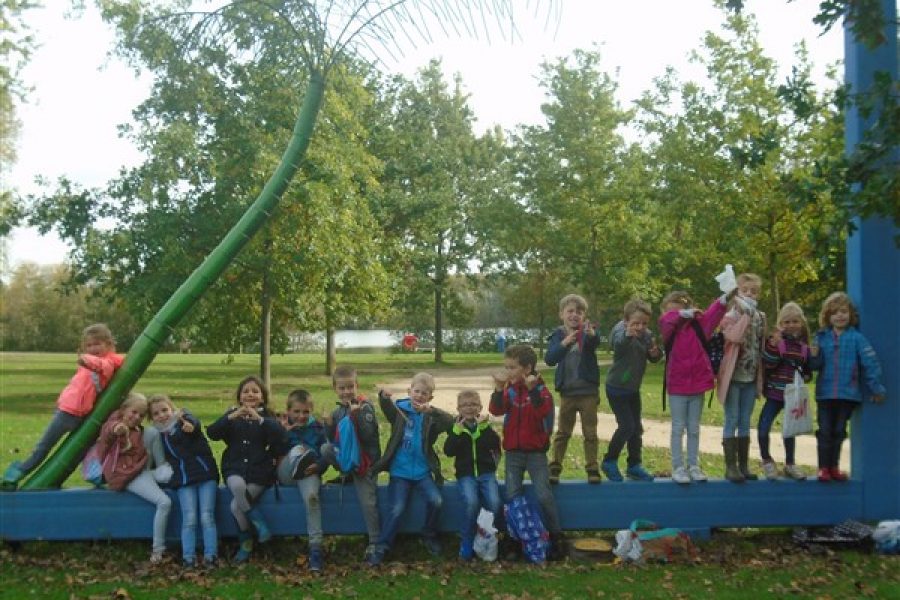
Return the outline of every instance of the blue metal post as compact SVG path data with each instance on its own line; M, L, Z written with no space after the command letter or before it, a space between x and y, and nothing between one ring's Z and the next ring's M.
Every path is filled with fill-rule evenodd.
M861 329L874 346L884 369L888 397L882 405L866 404L854 416L851 435L853 477L863 481L863 518L869 520L900 518L900 252L892 239L899 233L889 219L870 219L856 222L858 229L847 241L847 280L848 292L860 309ZM845 78L853 94L864 93L872 87L875 72L888 73L895 83L898 77L897 16L896 0L880 0L886 23L884 31L886 42L871 50L855 39L850 27L845 24ZM849 154L863 139L864 133L876 118L874 114L866 118L855 109L850 109L846 116L845 148ZM894 159L898 158L899 149L894 147Z

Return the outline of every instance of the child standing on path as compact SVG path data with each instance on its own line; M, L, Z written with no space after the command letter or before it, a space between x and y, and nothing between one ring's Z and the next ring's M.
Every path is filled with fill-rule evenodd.
M714 376L708 355L698 334L702 333L708 340L725 313L728 300L736 293L736 290L713 301L705 311L696 308L690 296L684 291L672 291L663 300L661 306L663 313L659 320L661 334L668 355L664 375L669 398L672 421L670 444L672 460L672 480L680 484L688 484L692 481L703 482L708 478L699 466L699 437L704 393L714 388ZM682 443L687 430L687 463L685 466Z
M650 305L643 300L635 299L625 304L624 318L615 325L610 334L610 344L613 350L613 363L606 380L606 393L616 418L617 428L612 437L600 468L610 481L623 481L618 465L618 459L623 447L627 447L628 454L626 475L631 479L642 481L653 481L653 476L642 467L642 444L641 401L640 388L648 360L657 363L663 354L647 328L652 312Z
M171 499L159 486L150 470L146 469L149 458L141 422L146 415L148 407L146 398L142 394L131 393L122 404L120 408L112 413L102 427L97 443L98 454L103 466L103 477L109 489L116 491L126 490L155 505L153 524L151 563L158 563L162 561L165 548L165 533L171 508Z
M380 534L380 527L377 503L377 474L372 471L370 467L381 458L381 454L378 423L373 406L365 397L359 395L357 373L353 367L343 365L336 367L333 376L333 388L337 396L337 406L325 421L326 435L329 440L335 440L338 425L343 418L349 416L358 439L361 456L361 465L349 475L355 487L358 499L367 528L369 542L365 552L365 557L367 561L374 551ZM322 456L328 464L340 470L334 445L329 443L322 447Z
M236 393L238 406L231 409L206 429L210 439L224 441L226 445L222 458L222 475L233 497L230 507L238 527L239 548L233 560L240 563L248 560L253 549L251 522L255 530L260 544L271 540L272 534L259 507L254 506L266 489L275 482L275 459L284 454L285 433L272 412L267 409L268 390L258 377L248 376L240 382Z
M583 436L585 465L588 483L595 484L601 481L598 468L598 437L599 373L596 351L599 339L591 323L585 319L588 304L582 296L570 294L561 299L559 305L562 325L549 336L545 361L548 366L556 366L555 377L555 389L560 395L559 424L553 440L551 461L549 465L551 483L558 483L567 447L575 425L576 414L580 414Z
M809 352L809 334L807 322L801 307L793 302L788 302L778 311L777 328L766 341L762 356L765 371L764 388L765 403L759 416L758 427L758 439L763 465L763 472L767 479L773 480L778 478L777 466L770 453L770 430L775 419L784 407L784 393L786 385L793 382L795 372L799 371L805 382L811 380L811 372L808 366ZM797 480L802 480L807 477L800 467L795 464L795 437L784 438L785 454L784 476Z
M203 434L200 421L186 409L178 411L167 395L153 395L148 402L151 421L160 434L160 441L166 460L174 472L167 485L176 490L182 517L181 535L183 564L187 569L196 566L196 534L198 523L202 534L204 563L209 568L217 565L218 536L215 515L216 498L218 486L218 469L208 442Z
M839 469L841 446L847 435L847 423L856 407L867 397L877 403L883 401L886 391L882 378L881 367L876 354L868 340L857 328L859 321L857 310L845 292L834 292L824 300L819 317L820 330L816 333L810 353L810 368L819 372L816 383L818 467L818 481L847 481L848 475Z
M412 379L409 390L409 397L393 402L391 394L384 390L379 391L379 404L386 418L392 424L391 434L382 457L373 467L375 474L385 469L391 474L388 488L389 512L375 550L369 557L368 562L373 566L380 564L393 543L412 490L416 489L422 494L426 505L425 522L422 531L424 544L431 555L439 557L441 550L437 527L442 501L439 485L443 482L440 461L433 447L439 435L451 429L455 419L449 414L430 405L435 385L433 377L427 373L418 373Z
M483 406L478 392L474 390L464 390L458 394L457 401L458 416L444 443L444 453L449 457L453 457L457 486L464 510L460 533L461 541L459 556L464 562L474 558L473 544L477 526L477 519L481 506L493 513L497 530L501 529L497 524L502 518L502 506L496 472L501 453L499 436L492 428L487 415L481 416Z
M308 563L310 571L317 573L323 571L324 565L322 515L320 500L321 475L328 469L327 462L321 457L321 448L326 443L325 428L314 416L314 403L310 392L298 388L289 393L286 406L286 413L280 421L287 434L288 453L281 461L277 470L279 482L283 485L296 485L306 507L306 518L309 548Z
M505 452L505 489L507 503L524 493L523 479L526 470L530 476L541 510L543 521L550 534L550 560L559 560L565 556L565 546L557 507L550 484L549 469L547 458L554 409L552 395L535 369L537 360L536 354L531 346L521 344L508 347L504 355L504 374L494 376L494 388L489 407L491 414L504 417L502 445Z
M66 434L75 430L92 410L99 394L107 385L115 372L124 363L124 357L115 353L115 346L112 334L105 324L94 324L84 329L76 373L59 395L54 415L30 456L21 462L13 462L6 470L3 476L2 487L9 489L15 489L21 479L40 465L59 440Z
M743 273L737 276L738 294L731 303L731 308L722 320L721 327L725 341L723 358L717 376L718 385L717 397L724 406L723 446L726 468L726 479L735 483L758 479L749 469L750 423L756 397L762 395L763 381L762 353L767 327L765 314L756 308L761 289L761 279L753 273Z

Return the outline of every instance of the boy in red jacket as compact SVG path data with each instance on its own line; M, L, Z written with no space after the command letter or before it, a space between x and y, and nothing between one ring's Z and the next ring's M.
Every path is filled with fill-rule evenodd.
M552 395L535 369L537 357L532 347L527 345L516 345L508 347L504 355L504 373L494 375L494 388L489 407L490 413L496 416L504 416L503 431L503 449L506 453L505 466L505 494L508 502L524 493L523 478L526 470L530 477L541 509L543 520L551 538L550 559L562 559L565 553L564 544L557 507L551 488L547 455L554 418L554 409Z

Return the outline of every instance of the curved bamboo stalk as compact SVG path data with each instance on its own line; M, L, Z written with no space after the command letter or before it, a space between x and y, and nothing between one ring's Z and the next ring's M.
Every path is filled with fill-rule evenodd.
M324 96L325 78L324 73L314 72L311 76L293 131L292 137L279 165L258 197L218 245L186 280L151 320L129 351L125 362L101 395L94 409L83 422L22 486L22 489L42 489L59 487L77 466L79 460L96 438L104 421L121 403L127 393L150 365L169 334L266 221L286 190L297 171L308 149Z

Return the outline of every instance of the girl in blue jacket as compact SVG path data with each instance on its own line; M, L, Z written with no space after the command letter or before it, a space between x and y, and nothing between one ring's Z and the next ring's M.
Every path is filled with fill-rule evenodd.
M199 521L202 535L204 562L207 567L216 566L218 540L215 511L218 476L218 469L207 440L203 434L199 420L186 410L178 410L167 395L153 395L148 401L149 413L154 426L160 433L160 440L166 460L172 468L172 474L167 486L176 489L182 516L181 538L183 565L188 568L196 566L196 534L199 506Z
M867 397L878 403L884 399L885 391L880 363L869 341L856 328L859 322L858 312L847 294L843 292L834 292L824 301L819 318L821 328L813 338L810 353L809 365L812 370L819 371L816 383L818 462L818 481L847 481L848 475L839 469L841 446L847 435L847 424L855 408Z

